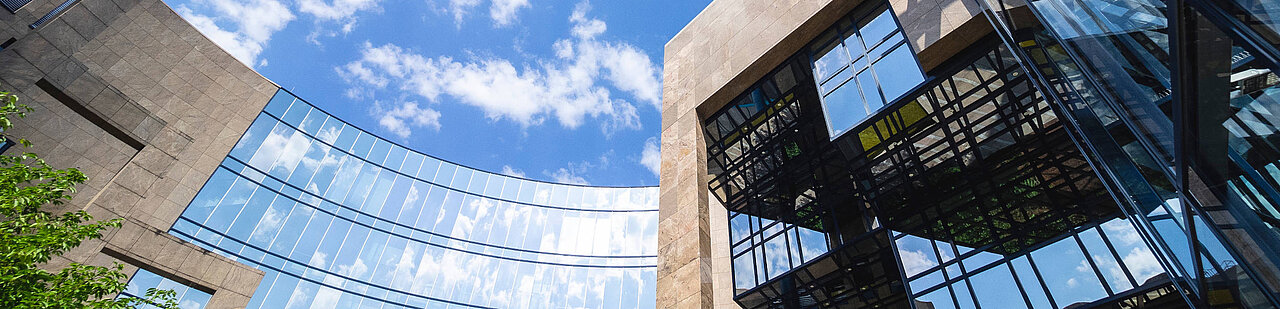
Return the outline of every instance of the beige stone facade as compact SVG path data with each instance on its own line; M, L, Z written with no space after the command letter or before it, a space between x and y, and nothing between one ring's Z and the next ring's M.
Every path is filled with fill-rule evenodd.
M660 185L659 246L657 308L735 308L729 254L727 212L707 190L706 151L702 129L703 118L722 107L864 1L732 0L715 0L666 45L664 57L661 172ZM889 5L901 23L907 38L926 73L992 30L976 2L963 0L888 0Z
M103 240L86 243L54 263L79 262L106 266L115 261L127 263L129 272L140 267L200 289L213 292L208 308L244 308L264 273L168 235L168 230L278 87L220 49L159 0L84 0L69 7L57 18L34 29L29 26L64 2L59 0L35 0L14 14L0 11L0 42L14 38L0 53L0 89L17 94L33 111L6 134L30 140L35 146L27 150L39 154L55 167L76 167L88 175L88 182L80 187L68 209L86 209L98 219L125 218L123 228L109 232Z

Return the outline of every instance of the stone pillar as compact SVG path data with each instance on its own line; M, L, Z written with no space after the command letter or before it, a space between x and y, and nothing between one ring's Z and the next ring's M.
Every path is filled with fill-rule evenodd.
M657 281L657 307L662 308L712 308L712 272L710 230L708 214L708 193L705 187L705 146L696 112L688 110L662 131L662 146L660 175L659 239Z

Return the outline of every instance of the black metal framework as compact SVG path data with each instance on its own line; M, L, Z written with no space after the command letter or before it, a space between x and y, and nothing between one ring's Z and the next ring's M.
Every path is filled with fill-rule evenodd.
M1280 137L1280 51L1280 5L1263 1L1144 0L1126 1L1035 0L1016 8L998 0L968 0L980 5L998 36L959 54L904 95L882 107L864 107L868 114L851 127L830 129L833 110L822 104L841 84L856 80L857 59L831 66L822 59L843 34L826 34L707 121L709 187L729 210L736 301L748 308L906 307L927 308L1011 307L1280 307ZM840 21L833 28L854 33L863 25L859 17ZM1094 291L1085 294L1060 287L1066 281ZM1063 277L1073 267L1080 277Z
M1273 133L1280 123L1270 111L1277 105L1274 95L1280 80L1277 76L1274 23L1275 3L1253 1L1132 1L1120 3L1061 0L1037 0L1027 6L1037 19L1019 24L1007 14L987 14L1009 46L1020 46L1021 57L1070 121L1073 135L1133 219L1147 242L1160 249L1161 261L1188 302L1196 307L1271 308L1277 305L1277 250L1280 246L1276 217L1276 163L1279 157ZM1097 24L1107 31L1079 37ZM1129 20L1142 20L1146 25L1127 28ZM990 1L976 1L988 7L1003 7ZM1154 96L1144 97L1130 95L1144 92ZM1132 14L1144 14L1145 18L1131 18Z
M828 143L814 84L802 83L783 92L770 90L778 73L797 74L805 63L793 60L706 122L712 193L729 209L736 301L748 308L782 307L831 308L936 306L953 307L1000 299L975 284L1001 274L1019 276L1009 291L1018 291L1028 307L1058 303L1064 306L1081 301L1112 304L1167 302L1172 289L1160 270L1136 278L1100 226L1123 216L1104 186L1068 137L1048 103L1038 93L1008 50L989 40L960 56L933 78L835 140ZM1085 299L1057 296L1034 265L1032 251L1065 241L1088 257L1071 262L1087 263L1092 282L1101 293ZM903 241L924 239L932 248L949 247L949 253L929 250L934 265L924 268L910 266ZM1103 275L1101 262L1121 270L1121 275ZM1056 260L1044 261L1057 268L1073 268ZM744 104L753 98L767 98L758 104ZM1127 221L1118 221L1121 227L1133 228Z

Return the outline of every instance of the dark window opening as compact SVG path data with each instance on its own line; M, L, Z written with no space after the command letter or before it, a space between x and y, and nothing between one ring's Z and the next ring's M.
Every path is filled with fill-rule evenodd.
M12 38L12 37L2 43L0 43L0 51L2 51L10 46L14 43L16 42L16 38Z
M32 1L30 0L0 0L0 5L3 5L5 9L12 13L16 13L16 11L20 9Z
M3 142L0 142L0 154L4 153L13 146L17 144L12 138L4 138Z

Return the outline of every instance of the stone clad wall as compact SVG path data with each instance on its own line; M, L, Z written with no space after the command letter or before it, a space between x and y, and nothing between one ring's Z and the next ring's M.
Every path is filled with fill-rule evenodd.
M83 0L67 9L62 16L34 30L28 26L60 4L61 0L35 0L13 15L0 9L0 43L14 37L14 43L0 51L0 89L18 94L22 102L36 109L6 134L30 140L36 145L28 150L39 154L55 167L76 167L90 176L67 209L86 209L98 218L125 217L124 227L111 232L101 241L88 242L52 264L75 262L108 265L113 261L125 261L131 273L138 265L175 280L215 290L209 308L235 308L245 306L262 277L261 272L175 238L166 232L278 87L213 44L159 0Z
M728 248L727 213L707 191L706 158L702 129L702 117L721 108L730 100L796 52L863 1L739 0L715 0L665 46L663 78L662 145L660 176L659 246L657 303L659 308L735 308ZM902 22L905 34L927 71L991 30L974 0L889 0L889 4Z

